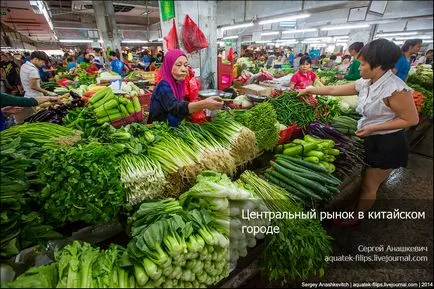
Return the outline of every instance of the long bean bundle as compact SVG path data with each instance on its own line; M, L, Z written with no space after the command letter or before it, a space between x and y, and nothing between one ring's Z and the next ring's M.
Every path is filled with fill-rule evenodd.
M262 266L268 272L270 280L282 280L286 281L290 278L294 279L299 278L304 279L313 275L323 276L326 265L325 257L330 255L332 250L331 245L331 239L321 225L318 219L306 219L298 218L276 219L272 219L271 225L280 227L280 233L273 235L266 235ZM302 207L289 197L288 194L278 187L270 184L252 172L246 171L239 177L245 184L250 185L255 196L263 200L270 211L279 212L291 212L292 214L302 211Z

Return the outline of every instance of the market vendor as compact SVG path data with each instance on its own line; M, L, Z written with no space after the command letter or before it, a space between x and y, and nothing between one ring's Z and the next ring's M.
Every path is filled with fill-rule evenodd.
M6 123L6 119L4 114L14 114L20 112L22 107L31 107L36 106L43 103L48 102L58 103L60 101L57 97L53 97L43 96L35 98L31 97L19 97L3 93L0 93L0 107L2 108L0 114L0 131L1 131L7 128Z
M360 79L360 73L359 69L360 65L360 61L357 58L360 51L363 47L365 45L361 42L355 42L350 45L348 49L352 59L345 75L339 74L337 75L337 79L341 80L343 79L352 81L355 80Z
M178 49L174 49L167 52L162 63L161 70L162 79L155 88L151 97L150 112L148 119L148 123L155 121L168 121L169 125L173 126L177 126L181 120L190 114L206 109L213 110L218 110L222 108L223 102L221 98L217 96L211 97L195 102L190 102L184 101L185 91L185 85L184 81L188 73L188 63L187 58L184 52Z
M317 77L315 73L311 71L311 68L312 62L311 58L307 56L304 56L300 58L300 62L299 69L292 77L290 81L290 88L293 90L297 90L304 89L313 84Z
M401 56L396 63L394 68L391 71L404 81L406 81L408 76L409 71L411 66L411 59L410 61L411 56L418 53L422 45L422 40L420 39L410 39L405 41L405 42L401 48L402 52Z
M361 49L359 54L361 79L351 83L339 86L311 87L300 91L299 95L308 93L324 95L345 96L358 94L358 102L356 110L362 116L358 123L358 130L354 133L359 137L364 138L365 154L365 160L368 165L363 178L361 191L354 216L358 217L358 212L367 212L373 205L377 197L378 188L393 170L407 165L408 155L408 146L404 129L418 124L418 113L412 97L412 89L406 85L404 81L392 72L396 62L401 55L400 48L392 42L385 39L378 39L369 43ZM349 226L357 224L357 219L349 220L333 220L337 226Z

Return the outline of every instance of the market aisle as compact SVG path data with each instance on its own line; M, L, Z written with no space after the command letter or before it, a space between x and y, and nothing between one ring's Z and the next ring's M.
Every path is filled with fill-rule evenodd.
M399 263L364 262L336 262L330 265L324 277L320 279L313 278L305 282L408 282L426 280L433 280L432 268L433 264L432 254L433 250L432 216L433 208L433 162L432 157L421 156L432 154L432 129L413 151L419 152L410 154L408 167L396 170L383 185L379 194L379 199L373 209L380 211L382 207L387 207L387 210L393 211L394 206L402 208L404 203L408 205L408 210L423 210L429 212L430 216L425 221L417 220L378 220L366 221L353 228L340 228L329 223L323 224L334 240L334 256L359 254L367 256L367 252L358 252L358 245L369 246L381 245L402 246L428 246L428 253L418 253L422 255L431 256L428 262ZM251 280L243 284L242 288L252 287L257 288L278 286L278 284L270 284L257 275ZM404 255L409 253L392 253L391 255L399 254ZM389 253L384 252L377 255L384 255Z

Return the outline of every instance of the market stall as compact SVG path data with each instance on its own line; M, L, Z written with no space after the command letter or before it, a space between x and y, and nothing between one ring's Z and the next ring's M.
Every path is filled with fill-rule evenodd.
M240 258L245 258L252 249L264 243L265 267L271 281L322 274L326 268L323 257L331 251L330 242L318 219L288 221L241 219L242 208L248 207L251 211L300 212L326 206L340 190L339 186L346 177L351 177L362 164L360 140L349 137L355 128L355 120L349 116L354 106L332 97L300 98L297 93L285 92L276 98L251 99L247 109L228 109L200 125L186 121L175 129L161 123L144 124L144 109L139 97L145 92L128 80L109 79L116 75L101 73L90 80L80 71L71 80L59 79L55 86L48 87L61 94L66 103L58 107L40 108L37 114L27 119L26 123L12 127L2 133L2 173L5 177L1 184L8 193L1 196L6 219L2 224L2 249L4 261L21 273L36 263L35 255L29 258L27 248L39 244L40 255L55 261L49 265L33 267L9 286L26 284L41 285L42 278L46 287L66 286L71 287L132 287L136 286L167 287L205 287L225 282ZM274 255L283 246L296 246L311 254L311 258L301 260L298 251L283 250L288 255ZM272 235L263 232L240 232L242 226L280 229L280 234ZM99 248L72 240L85 240L96 245L113 240L120 234L125 236L123 241ZM105 231L101 235L72 233L86 227ZM299 243L293 236L311 234L312 243ZM18 265L10 258L21 251L20 256L28 261ZM280 268L275 262L285 257L289 269ZM13 163L23 164L12 175L10 169ZM254 160L262 157L262 166L249 166ZM118 281L106 279L116 273ZM308 232L301 233L302 228L309 228Z

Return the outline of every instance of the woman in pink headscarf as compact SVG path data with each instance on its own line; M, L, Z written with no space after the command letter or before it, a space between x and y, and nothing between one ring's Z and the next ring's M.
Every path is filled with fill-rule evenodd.
M215 110L221 109L223 102L220 97L212 97L199 101L190 103L184 100L185 90L184 80L188 73L188 63L187 58L184 52L178 49L174 49L167 52L162 63L161 70L162 79L155 88L151 98L150 111L148 123L155 121L168 121L170 126L177 126L181 120L190 114L200 111L204 109Z

